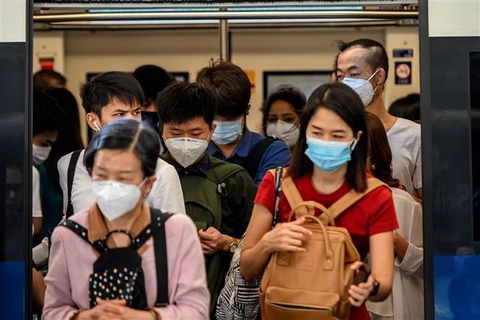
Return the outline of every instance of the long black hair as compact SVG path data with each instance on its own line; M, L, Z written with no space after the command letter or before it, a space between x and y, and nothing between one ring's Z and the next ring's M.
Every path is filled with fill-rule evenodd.
M154 175L160 150L160 143L159 138L155 130L148 125L143 124L135 119L120 119L109 123L103 127L95 136L86 150L84 158L84 164L90 174L94 164L94 159L97 152L102 149L127 150L132 150L141 161L142 165L142 169L145 177L149 177Z
M307 129L311 119L320 108L328 109L338 115L352 130L355 138L360 130L362 135L351 155L351 160L348 164L346 179L352 188L358 192L363 192L366 188L366 163L368 148L368 133L366 127L366 116L363 104L357 93L345 84L337 82L322 85L314 91L308 100L307 105L300 118L300 134L297 146L294 151L291 163L288 172L294 179L313 173L313 163L305 154L307 147L306 135Z

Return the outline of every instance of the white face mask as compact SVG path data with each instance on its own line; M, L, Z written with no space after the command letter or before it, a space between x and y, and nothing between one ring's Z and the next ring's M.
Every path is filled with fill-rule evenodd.
M378 69L367 79L362 79L345 77L341 82L352 88L360 97L365 107L369 105L373 99L374 93L378 87L378 84L375 90L370 82L370 80L378 73Z
M181 138L169 138L164 141L166 145L168 150L172 156L182 167L186 168L194 163L203 155L206 150L208 146L208 141L203 139L187 138L183 137Z
M92 187L93 191L96 196L96 202L102 214L107 220L112 221L133 210L139 201L141 196L140 186L147 180L146 179L138 186L136 185L109 180L105 181L92 181Z
M32 160L34 165L38 165L42 163L48 158L52 148L51 146L45 147L38 146L34 144L32 144Z
M293 147L297 143L299 136L299 129L297 125L296 125L279 120L276 123L268 125L266 131L267 136L278 138L284 141L289 147Z

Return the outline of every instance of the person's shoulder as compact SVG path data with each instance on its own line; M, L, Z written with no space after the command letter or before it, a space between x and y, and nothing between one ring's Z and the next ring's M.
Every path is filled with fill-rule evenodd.
M181 238L187 236L192 235L192 234L196 236L196 228L192 220L188 215L175 213L165 222L165 227L168 233L175 237Z
M405 130L408 130L409 133L414 134L417 136L420 136L421 132L421 125L417 123L407 119L402 118L398 118L399 124L399 126Z
M176 172L174 166L169 163L162 158L159 157L157 160L156 173L157 177L160 173L164 173L169 171Z
M88 229L88 214L89 210L88 209L83 211L75 214L68 219L74 222L87 229ZM53 233L55 234L58 239L58 237L63 238L66 236L72 235L73 231L70 230L66 227L64 227L64 222L62 222L56 227L55 228Z
M38 181L39 177L39 173L38 169L34 166L32 166L32 180L35 181L35 180Z
M78 167L78 163L82 163L82 161L85 151L85 149L81 150L79 150L71 152L63 156L59 159L57 163L57 167L60 173L60 174L65 173L67 172L73 153L76 152L80 151L80 152L77 163L77 167Z
M392 188L392 195L395 203L398 204L406 205L414 207L415 206L421 206L409 193L405 191L398 188Z
M61 174L64 170L65 173L67 169L71 158L73 153L74 152L71 152L63 156L58 160L57 164L58 170L59 170Z
M363 200L368 202L377 203L382 203L391 199L392 199L392 190L386 185L381 185L370 192L364 196Z

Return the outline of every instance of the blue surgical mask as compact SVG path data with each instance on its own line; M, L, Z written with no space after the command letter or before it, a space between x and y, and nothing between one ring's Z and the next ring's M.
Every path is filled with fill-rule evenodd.
M351 153L354 149L357 143L357 139L355 138L348 142L327 141L307 136L307 143L308 147L305 153L314 164L321 170L325 172L334 172L351 160Z
M242 121L243 117L238 120L234 121L213 121L216 126L215 130L212 136L212 140L217 144L222 145L226 145L231 143L235 141L241 133Z

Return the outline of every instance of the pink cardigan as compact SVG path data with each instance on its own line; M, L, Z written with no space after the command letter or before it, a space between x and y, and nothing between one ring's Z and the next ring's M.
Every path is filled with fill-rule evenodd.
M204 258L198 238L195 226L188 216L179 214L171 217L165 224L166 230L170 305L164 308L157 308L162 320L172 319L208 319L210 297L206 282L206 275ZM88 279L93 269L93 263L97 258L93 252L92 247L67 228L59 227L53 232L50 254L49 271L45 279L46 290L42 320L69 320L77 310L89 309L88 287L89 283ZM153 239L151 238L146 242L147 248L142 255L142 266L144 273L148 306L153 307L156 299L157 289L155 261L153 245ZM71 219L88 229L88 210L74 215Z

